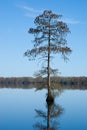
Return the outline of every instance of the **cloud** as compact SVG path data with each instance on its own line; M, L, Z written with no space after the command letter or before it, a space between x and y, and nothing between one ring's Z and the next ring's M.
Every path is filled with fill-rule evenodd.
M25 11L25 16L29 17L33 17L31 18L35 17L43 11L39 10L38 10L28 6L22 6L21 8L25 10L26 12Z
M31 12L36 13L40 13L42 11L38 10L37 10L33 8L28 6L24 6L23 9L24 9Z

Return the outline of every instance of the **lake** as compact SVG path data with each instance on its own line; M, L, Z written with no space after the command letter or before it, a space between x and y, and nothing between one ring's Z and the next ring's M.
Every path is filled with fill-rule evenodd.
M55 90L54 92L55 98L54 104L48 105L47 104L45 100L46 100L47 89L38 90L37 92L35 88L31 89L14 89L8 88L10 89L5 88L1 88L3 89L0 89L0 130L87 130L87 90L68 90L66 89L62 91Z

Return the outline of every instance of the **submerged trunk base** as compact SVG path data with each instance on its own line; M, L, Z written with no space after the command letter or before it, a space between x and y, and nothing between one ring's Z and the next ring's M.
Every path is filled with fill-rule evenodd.
M52 95L48 95L46 99L46 101L49 105L50 104L54 102L54 97Z

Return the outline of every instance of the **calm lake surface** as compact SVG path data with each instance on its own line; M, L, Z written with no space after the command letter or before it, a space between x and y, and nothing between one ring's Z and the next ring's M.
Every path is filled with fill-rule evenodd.
M36 91L36 89L10 89L2 88L4 89L0 89L0 130L87 130L87 90L63 90L62 92L56 91L55 92L56 96L54 104L50 105L47 105L45 100L46 98L46 96L47 90L43 89L43 90Z

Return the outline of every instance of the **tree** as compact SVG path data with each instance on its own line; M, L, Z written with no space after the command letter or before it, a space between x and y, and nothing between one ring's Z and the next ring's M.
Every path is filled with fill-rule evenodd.
M42 66L42 70L40 72L44 74L45 73L47 73L47 80L48 94L47 101L53 100L51 93L51 84L50 80L51 72L55 72L56 70L57 69L52 69L51 64L52 59L54 56L54 54L61 53L65 61L66 60L68 59L67 56L70 52L71 54L71 50L67 45L66 35L70 32L68 27L67 24L61 21L59 21L59 18L63 17L60 15L58 15L49 10L45 10L42 14L36 17L34 23L37 26L34 28L30 28L28 32L31 34L33 34L35 38L34 39L34 45L33 49L29 50L27 50L24 54L31 60L35 59L37 57L41 58L42 61L44 61L45 65Z
M63 114L64 110L64 108L63 108L58 104L54 103L50 104L48 103L46 106L47 112L46 112L42 110L35 109L36 113L37 113L36 117L41 118L43 119L43 123L40 118L40 122L36 122L34 126L34 129L45 130L56 130L60 127L59 124L58 120L59 122L58 118Z

